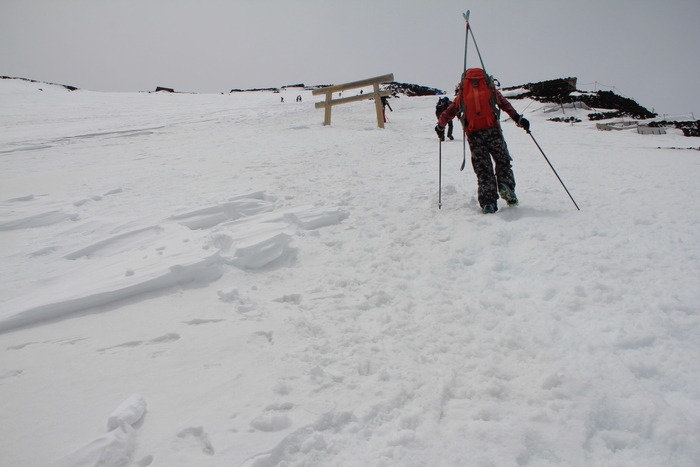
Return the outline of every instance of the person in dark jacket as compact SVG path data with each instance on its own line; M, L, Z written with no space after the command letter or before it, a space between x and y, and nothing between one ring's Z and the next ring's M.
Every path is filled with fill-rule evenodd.
M518 201L515 191L515 181L511 163L512 159L509 154L498 119L493 117L488 127L477 129L468 120L468 115L474 115L473 110L468 108L476 101L470 97L464 104L464 127L470 147L472 165L477 178L478 186L478 200L484 214L494 213L498 210L497 201L499 196L505 200L509 206L518 206ZM530 125L529 121L519 114L502 94L491 84L489 87L491 100L502 110L506 112L518 126L529 132ZM444 142L444 134L445 126L458 114L464 91L460 88L457 97L441 114L435 129L440 139ZM471 74L485 76L482 69L469 69L466 74L468 80ZM490 107L483 112L494 111Z
M449 97L446 96L439 98L438 102L436 105L436 117L439 119L443 111L447 109L451 103ZM453 133L453 123L451 119L447 123L447 136L450 140L454 140ZM444 141L444 135L441 140Z
M383 120L386 124L387 121L386 114L385 112L387 106L392 113L393 111L388 101L388 97L387 96L383 96L381 97L382 109Z

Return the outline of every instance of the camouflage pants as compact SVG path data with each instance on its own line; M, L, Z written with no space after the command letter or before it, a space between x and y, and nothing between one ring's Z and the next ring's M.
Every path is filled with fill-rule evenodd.
M506 184L515 190L515 182L511 164L511 159L500 128L491 128L483 130L476 131L467 136L471 152L472 165L478 181L478 198L480 205L496 204L499 196L498 189L499 184ZM492 157L495 164L495 171L492 161Z

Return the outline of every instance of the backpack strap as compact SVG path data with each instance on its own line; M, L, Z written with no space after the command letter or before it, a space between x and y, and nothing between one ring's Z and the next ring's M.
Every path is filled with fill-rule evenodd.
M495 91L495 85L493 77L489 75L486 75L486 82L489 89L491 93L492 99L490 100L491 106L495 116L498 123L500 129L500 109L498 106L497 99Z
M464 100L462 99L463 87L463 83L466 76L466 68L463 73L460 81L457 88L457 93L456 97L459 101L459 112L458 116L461 124L462 124L463 130L466 130L465 109L464 104Z

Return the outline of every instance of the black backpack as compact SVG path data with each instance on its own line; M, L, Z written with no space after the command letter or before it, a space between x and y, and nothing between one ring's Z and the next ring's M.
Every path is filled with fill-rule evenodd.
M446 97L439 98L438 102L436 105L436 111L440 112L445 110L450 104L451 103L449 98L445 96Z

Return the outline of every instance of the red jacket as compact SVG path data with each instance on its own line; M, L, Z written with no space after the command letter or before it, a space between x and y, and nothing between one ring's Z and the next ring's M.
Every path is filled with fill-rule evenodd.
M450 105L448 108L443 111L439 118L438 123L439 127L445 127L448 122L455 118L459 110L461 100L461 95L458 95ZM504 111L517 122L519 119L519 115L510 103L497 89L492 89L497 100L497 104L500 109ZM465 126L465 132L467 127Z

